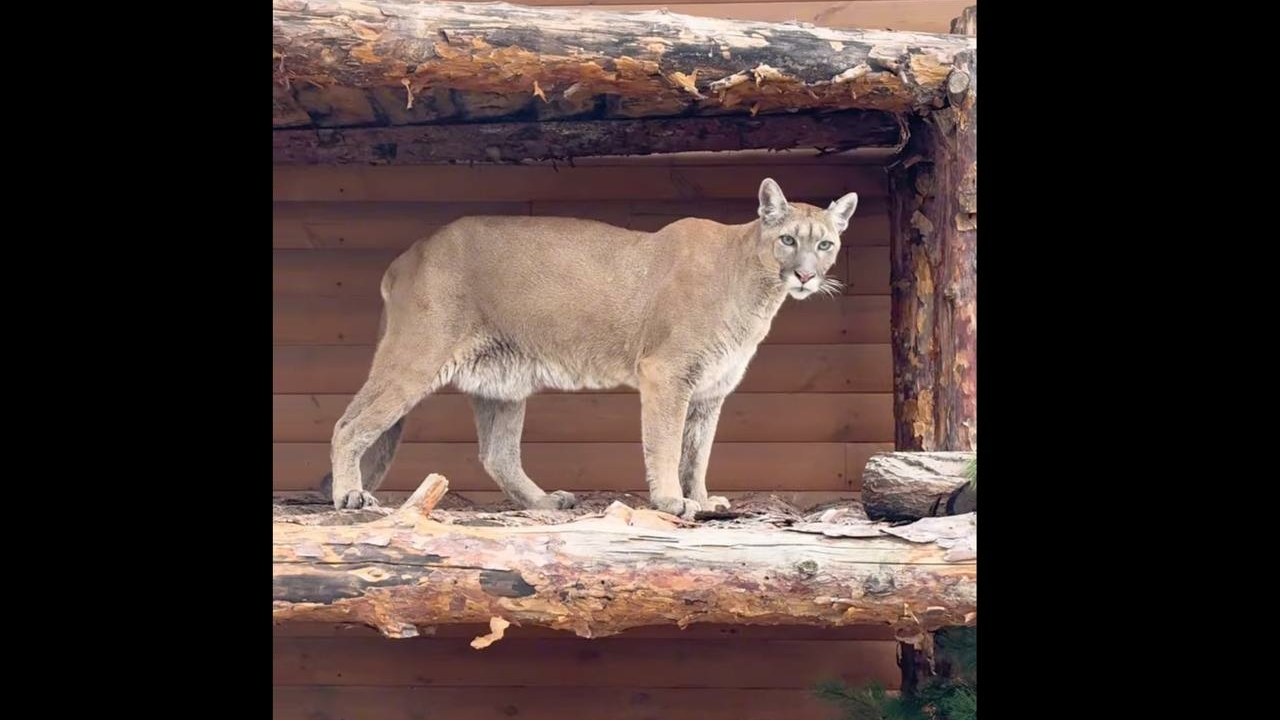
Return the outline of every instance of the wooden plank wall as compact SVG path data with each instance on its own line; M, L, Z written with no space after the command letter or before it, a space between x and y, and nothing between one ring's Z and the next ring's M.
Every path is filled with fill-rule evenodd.
M642 628L613 637L589 640L538 628L510 628L505 638L481 652L469 647L470 639L488 632L481 626L440 627L435 636L401 640L386 640L367 630L304 625L279 627L273 641L273 720L507 720L560 720L571 717L605 720L826 720L839 714L811 694L815 682L835 678L851 684L878 682L895 689L899 684L895 644L888 631L877 628L839 629L703 626L686 628Z
M804 504L854 492L867 454L892 447L887 224L882 173L875 167L749 153L581 162L574 168L276 168L274 177L273 486L278 491L309 489L326 470L331 427L365 376L376 326L379 277L393 255L451 219L471 213L579 215L649 230L690 214L738 223L753 216L755 187L768 174L794 199L824 203L851 189L863 194L862 204L847 234L840 276L850 284L843 298L789 303L723 416L709 476L714 493L770 490ZM392 642L364 629L302 625L275 628L273 717L277 720L477 720L589 718L628 720L820 720L837 714L811 696L812 685L826 677L898 687L894 644L887 630L695 626L688 629L647 628L591 642L536 628L512 628L505 639L481 652L467 646L485 627L442 627L431 637ZM524 452L529 473L547 488L643 490L638 408L634 394L613 392L540 396L529 403ZM471 415L462 397L449 391L426 400L413 416L385 489L407 492L429 471L445 472L456 492L483 501L497 496L476 460ZM799 20L823 25L942 32L970 0L855 0L851 2L705 2L665 6L675 13L773 21ZM532 5L608 5L618 9L655 9L611 0L525 0Z

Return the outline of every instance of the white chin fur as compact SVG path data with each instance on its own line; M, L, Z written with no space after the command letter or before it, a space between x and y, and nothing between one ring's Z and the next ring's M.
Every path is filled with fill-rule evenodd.
M803 287L796 286L788 288L788 292L791 297L797 299L804 299L813 294L816 291Z

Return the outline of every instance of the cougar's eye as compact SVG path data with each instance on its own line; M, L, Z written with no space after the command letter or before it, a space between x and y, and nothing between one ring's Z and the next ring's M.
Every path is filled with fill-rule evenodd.
M797 243L793 237L786 235L780 236L780 241L783 245L788 246L793 246Z
M820 251L824 251L829 250L833 246L833 242L825 240L821 242L817 246Z

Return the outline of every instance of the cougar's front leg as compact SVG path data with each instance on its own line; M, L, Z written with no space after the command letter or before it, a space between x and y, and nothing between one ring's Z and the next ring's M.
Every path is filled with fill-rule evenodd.
M688 518L701 509L698 503L683 497L679 477L682 438L690 394L687 384L680 379L680 374L667 364L650 361L641 361L639 387L642 405L642 429L646 474L651 504L659 510Z
M684 496L700 505L703 510L729 509L730 503L725 497L708 497L706 485L706 474L718 420L724 400L724 396L713 398L692 400L689 404L683 432L683 444L680 466L680 482Z

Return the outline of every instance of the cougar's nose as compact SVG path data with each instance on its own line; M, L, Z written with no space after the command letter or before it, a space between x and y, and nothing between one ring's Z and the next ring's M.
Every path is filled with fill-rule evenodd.
M809 273L802 271L796 271L795 274L800 281L802 285L806 283L814 277L814 273Z

